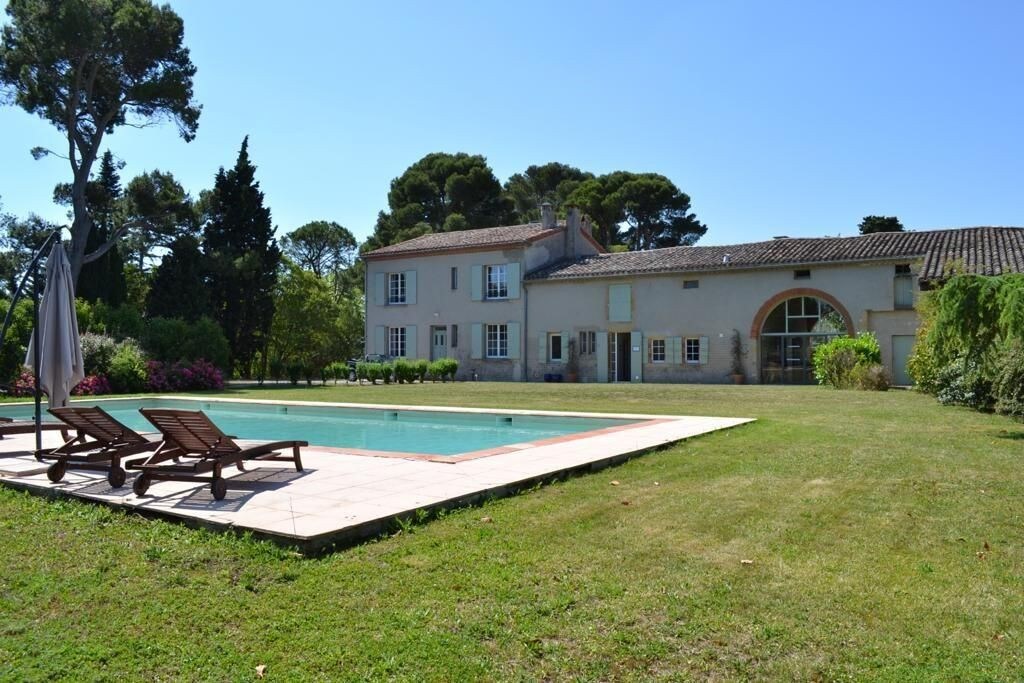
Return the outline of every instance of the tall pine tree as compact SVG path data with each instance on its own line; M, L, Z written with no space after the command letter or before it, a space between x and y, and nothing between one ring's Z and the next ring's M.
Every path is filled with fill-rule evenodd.
M214 317L221 326L229 342L232 366L245 375L251 374L252 362L257 351L265 346L274 313L273 295L281 253L275 239L270 210L264 206L264 196L255 180L255 168L249 160L247 136L243 142L234 168L226 171L222 168L217 172L214 188L210 194L204 231L204 246L207 259L210 304Z
M105 243L116 229L115 225L117 205L122 193L118 168L111 152L107 149L102 158L98 177L87 184L86 191L86 201L93 226L87 238L86 252L90 253ZM116 244L99 258L82 266L78 281L76 296L91 302L101 301L112 306L118 306L127 300L127 285L124 270L124 262Z

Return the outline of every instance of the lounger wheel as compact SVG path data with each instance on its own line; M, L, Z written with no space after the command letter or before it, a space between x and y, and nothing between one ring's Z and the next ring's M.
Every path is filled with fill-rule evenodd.
M136 496L144 496L150 485L149 478L144 474L140 474L135 480L132 487Z
M124 485L126 478L126 472L121 466L113 466L108 475L108 482L112 488L118 488Z
M211 491L215 500L221 500L225 498L227 491L227 486L226 481L222 478L215 478L211 484Z
M62 480L66 472L67 468L66 463L62 461L57 461L50 466L47 470L47 477L51 482L56 483Z

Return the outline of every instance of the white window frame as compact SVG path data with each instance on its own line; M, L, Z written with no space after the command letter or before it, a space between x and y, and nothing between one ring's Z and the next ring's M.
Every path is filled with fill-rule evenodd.
M562 338L563 336L561 332L548 333L548 360L552 363L561 363L565 360L562 356Z
M504 359L508 358L508 324L485 324L485 357L491 359Z
M684 363L693 365L700 364L700 337L689 337L684 339Z
M402 358L406 357L407 346L406 331L406 327L388 327L388 353L389 357Z
M388 305L399 304L405 304L407 295L407 285L404 271L403 272L388 273Z
M667 351L665 338L650 338L650 361L653 363L666 363L666 353ZM660 344L660 354L658 348Z
M508 273L507 264L495 264L486 266L485 271L485 299L494 300L508 299Z

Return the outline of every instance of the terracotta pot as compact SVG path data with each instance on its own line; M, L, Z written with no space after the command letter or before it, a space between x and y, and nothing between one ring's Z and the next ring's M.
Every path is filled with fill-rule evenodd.
M745 374L731 374L730 377L733 383L737 385L741 385L745 383Z

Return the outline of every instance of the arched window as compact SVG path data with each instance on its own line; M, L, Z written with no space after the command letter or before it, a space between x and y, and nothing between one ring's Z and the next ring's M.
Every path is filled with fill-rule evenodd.
M761 381L765 383L801 384L814 382L813 369L813 353L816 346L827 341L832 337L845 335L847 330L843 317L831 304L817 297L797 296L786 300L777 305L765 318L760 332L761 368Z

